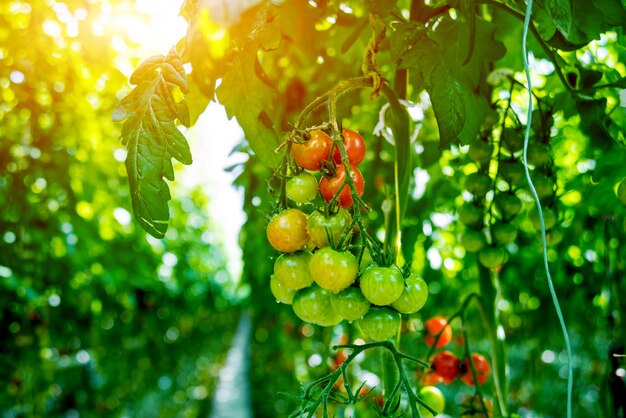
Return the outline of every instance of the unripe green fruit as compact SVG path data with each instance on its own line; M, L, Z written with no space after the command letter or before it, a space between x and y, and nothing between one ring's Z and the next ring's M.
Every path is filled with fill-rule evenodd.
M482 220L483 214L482 209L469 202L467 202L458 208L458 217L459 221L465 225L473 225L477 223Z
M465 182L465 188L471 193L476 196L483 196L490 190L492 182L488 174L478 172L470 174L466 177Z
M499 245L506 245L514 242L517 237L518 232L518 228L514 225L510 223L499 222L491 226L491 230L493 237L495 243Z
M288 180L285 186L285 189L287 197L296 203L300 204L310 202L317 196L318 190L318 184L316 179L311 173L303 172Z
M481 231L477 231L469 229L466 229L460 236L460 244L469 252L477 252L481 250L484 246L486 244L484 235Z
M370 303L361 292L360 288L354 287L351 287L331 296L331 304L333 311L344 319L351 321L362 318L370 309Z
M493 146L489 143L481 140L477 140L470 145L468 153L469 157L473 160L480 163L485 163L489 161L491 157L493 150Z
M478 254L479 262L485 267L491 269L495 269L500 266L506 261L507 257L507 253L505 249L501 247L484 247Z

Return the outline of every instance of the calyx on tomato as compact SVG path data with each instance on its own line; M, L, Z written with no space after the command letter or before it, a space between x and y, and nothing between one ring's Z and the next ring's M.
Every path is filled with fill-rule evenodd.
M308 170L315 171L320 170L324 162L329 159L332 145L332 139L325 132L318 130L314 130L310 132L310 138L301 144L297 143L294 143L291 148L292 155L296 163L301 167Z
M329 247L324 247L315 252L312 256L309 263L310 274L318 285L334 293L337 293L351 285L356 279L358 272L358 262L355 256L346 251L344 252L337 251Z
M366 145L361 135L352 130L344 129L342 132L344 147L350 164L355 166L361 163L365 155L366 149ZM339 147L335 146L333 153L333 158L336 164L342 164L342 156Z
M320 248L325 247L330 245L329 236L333 244L337 244L352 222L352 218L349 212L345 208L340 208L337 213L327 216L318 210L312 213L308 218L307 229L309 235L314 244Z
M350 188L348 184L344 184L346 179L346 171L343 165L337 166L335 176L328 178L323 176L319 183L319 188L322 195L326 202L331 201L334 196L339 192L338 199L337 199L340 205L345 208L353 206L353 201ZM362 196L364 189L364 180L362 175L356 166L350 166L351 176L354 182L355 188L358 196Z
M269 243L278 251L286 253L294 252L302 249L309 240L308 234L306 229L307 221L307 216L301 211L297 209L286 209L274 216L267 226L266 232Z

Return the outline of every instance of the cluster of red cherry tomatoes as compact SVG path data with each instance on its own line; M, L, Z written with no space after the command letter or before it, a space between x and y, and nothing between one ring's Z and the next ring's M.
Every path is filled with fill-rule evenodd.
M267 226L267 238L271 245L282 253L275 261L270 287L277 301L291 305L295 314L304 321L323 326L333 326L344 320L352 321L357 320L363 333L372 340L379 341L393 337L400 329L401 315L417 312L425 304L428 294L427 284L422 278L412 274L405 277L397 265L378 265L366 257L363 245L353 245L352 239L359 231L353 220L354 197L363 195L364 181L358 167L365 155L366 145L360 134L345 128L339 141L335 141L323 130L311 130L303 142L291 143L291 156L295 165L285 185L285 194L292 204L275 215ZM319 191L324 201L316 202ZM318 182L316 176L318 171L323 171ZM346 180L347 170L353 183Z
M432 371L425 375L422 380L422 384L432 385L440 382L447 385L459 378L465 383L472 386L476 384L472 372L469 358L465 358L463 362L451 351L445 350L437 353L432 359ZM436 344L436 348L441 348L447 345L452 339L452 330L445 319L440 317L434 317L425 321L425 343L431 347ZM476 353L472 353L471 358L476 374L476 380L480 386L488 379L490 372L490 365L487 359L483 356Z

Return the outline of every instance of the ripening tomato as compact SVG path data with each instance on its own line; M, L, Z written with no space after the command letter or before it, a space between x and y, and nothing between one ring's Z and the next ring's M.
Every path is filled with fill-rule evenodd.
M312 284L310 287L297 291L292 303L292 307L295 314L303 321L324 326L336 325L341 321L341 317L335 314L331 306L331 293L315 284Z
M355 166L361 163L365 155L366 149L366 145L364 140L360 134L352 130L344 129L342 132L343 142L350 164ZM342 156L339 147L335 146L333 153L333 158L336 164L342 164Z
M329 290L334 293L337 293L351 285L356 279L358 272L358 262L355 256L347 251L343 252L337 251L329 247L325 247L315 252L312 256L309 263L310 274L317 284L323 288Z
M398 299L391 304L392 307L402 314L411 314L419 311L425 304L428 297L428 286L425 280L415 274L411 274L406 279L404 285L404 290Z
M460 375L460 360L455 354L449 351L441 351L435 355L432 361L432 366L435 372L436 373L443 378L443 383L448 384L455 380Z
M425 343L430 347L435 343L436 337L441 331L441 335L437 343L437 348L443 347L451 341L452 337L452 330L445 319L441 317L433 317L424 322L424 327L427 334L425 337Z
M318 210L312 213L308 218L307 229L309 236L315 245L320 248L325 247L330 245L329 238L332 240L333 244L337 244L350 226L352 222L352 218L349 212L341 207L337 213L326 217L322 212Z
M358 322L359 325L364 335L374 341L383 341L391 338L395 336L399 330L401 322L401 318L399 313L389 308L383 307L372 307Z
M318 192L318 183L316 178L311 174L307 172L303 172L289 179L286 184L285 189L287 197L296 203L301 204L312 201L316 196Z
M435 411L438 414L442 413L445 408L445 398L442 392L437 387L431 386L426 386L421 388L419 394L419 398ZM421 417L426 418L433 418L433 414L420 404L419 407L419 412Z
M281 252L288 253L294 252L300 250L309 240L308 234L306 229L307 221L307 216L301 211L297 209L286 209L281 212L272 218L267 227L266 233L269 243L277 250Z
M434 372L430 372L423 375L420 381L420 385L423 386L433 386L439 383L443 383L444 379L439 375L436 372L432 371ZM417 370L419 371L416 371L416 378L418 377L421 372L421 370Z
M336 167L336 175L330 178L322 177L319 183L319 189L324 199L328 202L339 192L338 201L342 207L350 207L353 205L353 201L350 188L348 184L344 184L346 177L345 167L342 164ZM364 189L364 180L362 175L356 166L351 166L351 176L354 182L356 191L359 196L362 196ZM341 187L341 193L339 191Z
M276 278L275 275L271 275L270 282L270 288L271 292L278 302L290 305L292 302L296 291L280 284Z
M365 297L372 303L379 306L383 306L388 305L396 301L401 295L404 290L404 279L399 268L395 265L390 267L376 266L369 267L362 275L360 279L360 287Z
M489 362L485 357L481 355L476 353L472 353L471 356L475 371L476 371L476 377L479 385L480 385L486 382L489 376L490 372L490 366ZM466 358L463 364L464 371L460 379L465 383L471 386L475 386L475 383L470 366L469 359L470 358Z
M310 273L309 267L311 258L311 254L307 252L296 252L298 253L287 254L283 254L278 257L274 264L274 275L277 281L283 286L289 289L296 290L308 287L313 283L313 278Z
M324 162L329 159L332 145L332 139L324 132L317 130L310 131L310 138L302 144L294 143L291 149L292 155L296 163L301 167L308 170L315 171L319 170Z
M364 296L359 288L355 287L349 287L333 295L331 299L331 305L334 311L345 320L351 321L362 318L370 309L370 303Z

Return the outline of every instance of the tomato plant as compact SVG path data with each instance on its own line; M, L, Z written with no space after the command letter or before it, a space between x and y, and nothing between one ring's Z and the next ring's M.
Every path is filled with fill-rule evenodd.
M419 394L420 398L428 405L438 414L443 412L445 408L445 398L442 392L437 387L431 386L426 386L421 388ZM429 411L420 405L420 415L425 418L432 418L434 415Z

